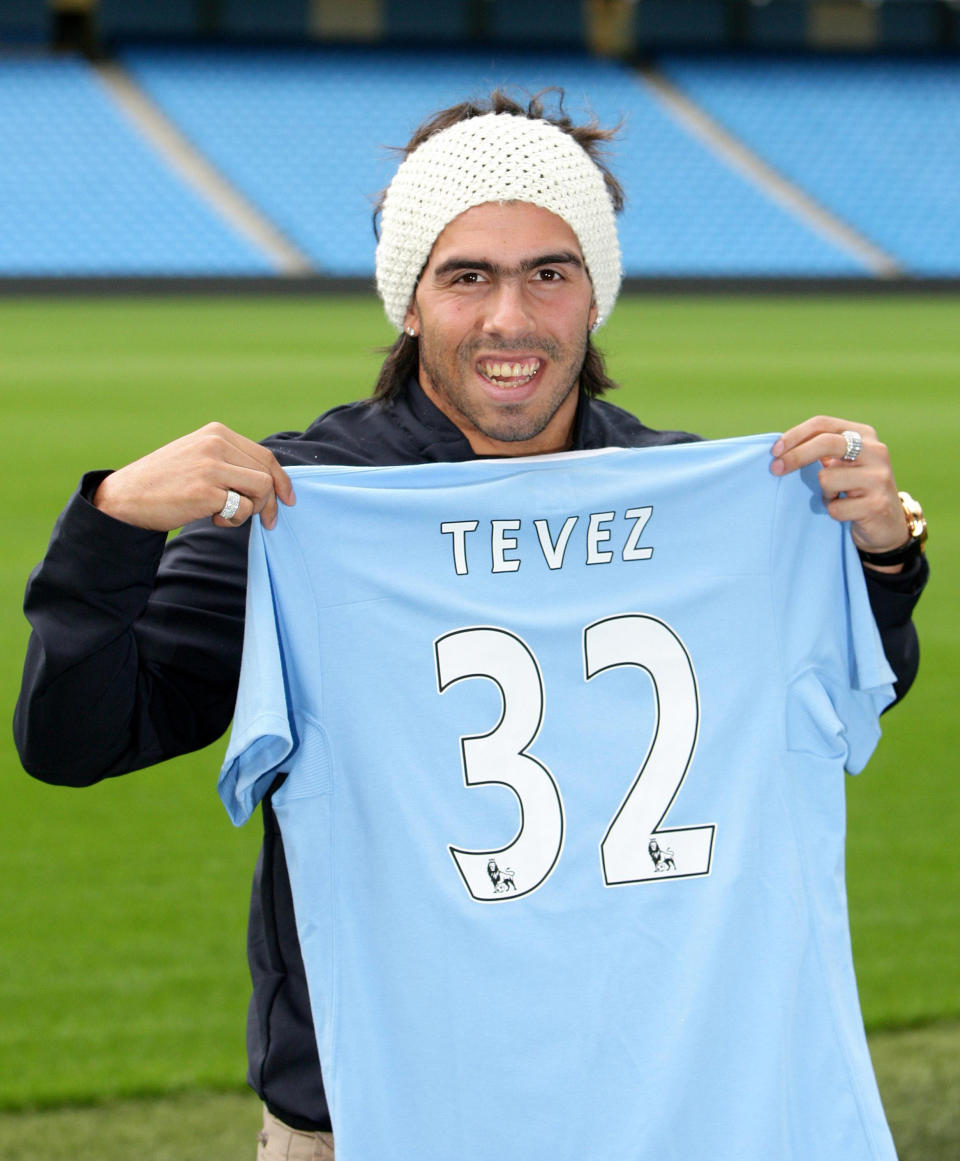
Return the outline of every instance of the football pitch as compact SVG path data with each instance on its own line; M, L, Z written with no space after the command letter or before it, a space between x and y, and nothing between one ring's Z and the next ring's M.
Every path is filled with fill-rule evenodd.
M956 755L960 658L960 520L954 458L960 433L960 299L932 295L872 298L624 298L598 339L621 390L614 399L654 427L678 427L716 437L782 429L818 412L873 424L890 447L899 483L922 501L929 518L933 580L916 616L922 648L921 676L906 702L884 719L884 738L864 774L848 781L848 877L854 949L864 1013L902 1161L933 1161L960 1156L960 788ZM222 744L161 767L80 791L46 787L22 773L7 729L0 747L5 796L0 855L0 1129L0 1154L27 1159L31 1140L50 1158L194 1157L185 1141L169 1154L130 1135L135 1125L168 1141L177 1113L201 1104L222 1129L195 1155L211 1161L243 1154L254 1126L231 1148L227 1127L258 1116L243 1096L245 1012L249 989L244 947L248 887L260 838L256 824L234 831L215 795ZM327 407L369 394L390 330L374 298L233 298L0 300L0 412L4 437L0 639L2 704L12 713L27 630L20 608L25 578L43 553L54 519L84 470L121 465L215 418L251 437L302 427ZM109 1124L119 1124L117 1153L104 1146ZM52 1138L63 1141L63 1154L49 1151Z

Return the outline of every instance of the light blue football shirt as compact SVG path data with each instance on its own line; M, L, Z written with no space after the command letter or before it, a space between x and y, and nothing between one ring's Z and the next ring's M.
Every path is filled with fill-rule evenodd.
M339 1161L887 1161L895 1156L869 1061L854 979L844 884L844 770L859 772L875 747L891 681L849 531L825 514L814 471L777 479L769 472L771 435L704 443L543 457L379 468L293 467L297 506L281 509L275 530L252 527L246 631L238 705L219 790L235 823L244 822L280 771L287 777L272 799L283 835Z

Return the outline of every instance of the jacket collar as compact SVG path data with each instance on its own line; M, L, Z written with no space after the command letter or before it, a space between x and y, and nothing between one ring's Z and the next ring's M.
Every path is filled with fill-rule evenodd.
M406 404L412 419L422 435L426 451L435 453L429 457L449 461L461 461L479 458L471 447L467 438L453 422L430 400L414 377L409 380L405 394L396 402ZM572 450L593 449L606 445L596 419L593 401L580 390L574 424Z

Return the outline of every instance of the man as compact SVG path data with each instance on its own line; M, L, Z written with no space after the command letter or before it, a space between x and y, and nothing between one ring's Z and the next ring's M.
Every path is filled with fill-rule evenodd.
M214 423L114 472L89 473L59 519L46 558L31 578L24 606L33 628L14 728L25 768L48 782L83 786L203 746L224 733L233 712L241 657L249 518L258 513L266 529L277 526L278 506L296 503L284 464L405 465L614 447L642 447L690 442L698 438L680 431L654 431L597 396L612 386L589 336L613 309L621 273L614 218L623 194L598 155L609 134L494 94L489 102L445 109L419 130L383 200L376 275L388 315L400 333L384 364L373 398L329 411L302 434L285 433L258 444ZM332 1156L329 1117L315 1045L282 842L269 798L264 802L264 843L253 886L248 949L254 988L248 1027L249 1081L266 1104L260 1158ZM820 482L831 517L850 523L864 566L870 600L901 697L917 671L917 646L909 616L926 580L921 515L904 511L886 449L870 426L819 416L789 429L773 446L770 470L780 476L821 460ZM165 533L185 525L185 531L165 547Z

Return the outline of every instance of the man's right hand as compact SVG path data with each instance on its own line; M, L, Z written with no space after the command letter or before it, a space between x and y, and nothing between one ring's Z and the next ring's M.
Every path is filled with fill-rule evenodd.
M289 506L295 502L292 485L287 474L269 450L215 421L106 476L93 497L95 506L116 519L144 529L169 532L199 518L212 517L215 525L236 528L257 512L267 529L276 524L278 499ZM228 489L240 494L240 505L234 516L227 521L218 515L226 504Z

